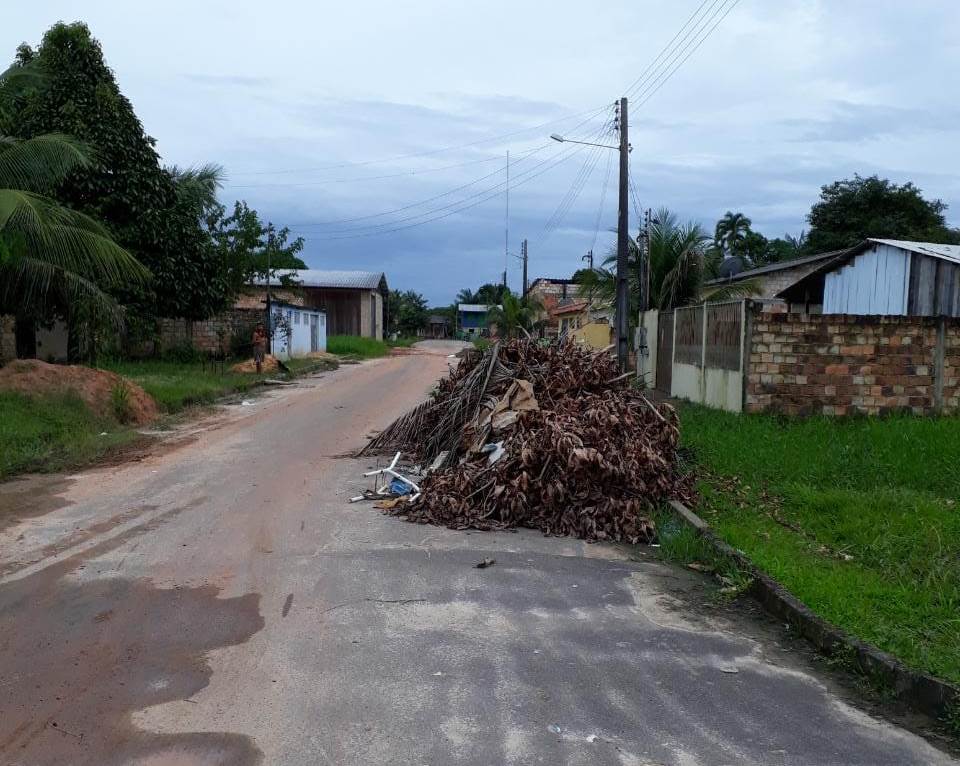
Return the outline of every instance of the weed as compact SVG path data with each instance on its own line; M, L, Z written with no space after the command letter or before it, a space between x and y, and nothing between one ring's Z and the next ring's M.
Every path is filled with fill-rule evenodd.
M119 423L124 424L130 420L131 414L131 410L130 393L127 384L123 381L118 381L112 388L110 393L111 401L111 405L114 416Z
M940 719L955 736L960 736L960 701L955 701L949 704Z

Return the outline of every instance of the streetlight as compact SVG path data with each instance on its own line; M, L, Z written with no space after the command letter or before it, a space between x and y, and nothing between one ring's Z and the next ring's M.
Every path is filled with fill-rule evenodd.
M620 154L618 229L617 248L615 325L617 337L617 352L618 364L621 372L626 372L628 361L629 298L628 279L628 254L629 244L628 221L628 159L630 148L628 139L627 98L623 97L619 103L619 125L620 141L618 146L572 140L558 134L551 134L550 138L561 143L565 142L618 150Z

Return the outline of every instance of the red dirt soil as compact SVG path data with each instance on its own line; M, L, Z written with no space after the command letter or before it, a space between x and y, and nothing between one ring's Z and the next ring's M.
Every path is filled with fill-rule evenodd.
M70 393L76 394L99 417L115 417L111 393L117 385L124 385L127 390L127 422L139 425L150 423L158 417L159 413L156 403L140 386L113 372L76 365L56 365L37 360L16 360L0 368L0 390L19 392L28 396Z

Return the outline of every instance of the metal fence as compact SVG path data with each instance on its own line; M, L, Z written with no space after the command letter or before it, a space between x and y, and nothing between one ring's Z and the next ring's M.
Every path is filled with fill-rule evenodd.
M740 301L732 303L711 304L706 307L705 363L707 367L731 370L741 370L741 360L743 317L743 303Z
M700 366L702 362L703 342L703 306L676 308L674 314L675 329L674 352L673 362Z

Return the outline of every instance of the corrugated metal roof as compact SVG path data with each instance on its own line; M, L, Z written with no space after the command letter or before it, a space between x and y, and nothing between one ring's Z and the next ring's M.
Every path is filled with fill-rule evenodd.
M277 276L290 276L294 278L306 287L360 289L377 290L385 276L383 272L333 270L302 269L298 270L286 270L277 272Z
M714 285L725 284L751 278L760 275L779 271L816 262L837 256L846 252L846 250L837 250L778 262L738 272L732 276L708 281L706 285Z
M895 247L912 252L960 263L960 245L955 245L885 239L871 238L867 241Z
M489 306L480 304L458 304L458 311L470 313L487 313L492 306Z

